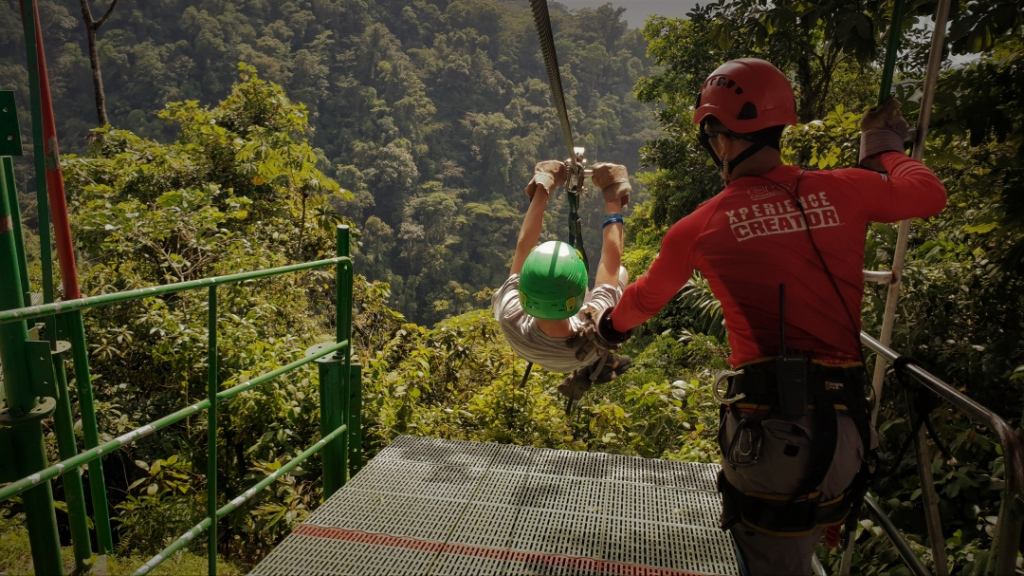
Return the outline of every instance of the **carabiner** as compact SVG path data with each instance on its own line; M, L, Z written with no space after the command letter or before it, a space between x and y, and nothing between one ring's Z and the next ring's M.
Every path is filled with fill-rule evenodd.
M578 193L583 190L587 161L584 156L585 150L583 147L574 147L574 157L569 158L564 161L568 174L567 183L567 190Z
M745 373L742 369L738 370L725 370L718 373L714 381L712 391L715 399L721 404L728 406L746 397L744 393L728 398L724 396L720 389L720 385L721 381Z

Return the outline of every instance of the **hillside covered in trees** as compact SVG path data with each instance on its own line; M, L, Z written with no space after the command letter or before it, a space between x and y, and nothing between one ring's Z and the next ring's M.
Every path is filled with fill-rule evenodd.
M177 129L154 114L171 102L193 100L212 104L226 97L242 61L254 67L263 78L281 85L290 99L305 106L318 169L353 195L334 207L362 232L357 272L391 283L393 305L411 319L428 324L482 305L476 294L503 281L527 198L521 193L537 160L566 155L528 4L490 0L457 0L453 2L337 0L294 2L179 1L120 4L100 30L98 51L109 123L139 136L167 140ZM638 103L631 93L637 80L651 70L643 37L620 20L622 10L608 6L571 14L553 11L564 84L572 120L591 161L612 160L638 169L638 148L658 133L650 106ZM82 15L69 2L40 1L63 151L84 152L90 130L98 125ZM0 17L0 73L17 92L23 115L29 110L21 25L15 0L3 0ZM600 205L585 211L598 223ZM110 4L95 3L97 16Z
M524 366L503 341L487 308L487 295L504 280L527 199L522 191L536 161L565 154L526 1L170 0L119 3L97 34L109 127L99 130L86 31L74 3L40 0L58 124L68 188L84 292L95 294L332 256L334 224L350 222L358 232L355 336L364 371L364 414L369 454L402 433L716 462L717 407L708 388L729 355L720 310L700 276L625 346L635 365L623 378L591 391L573 416L566 416L555 386L563 376L537 370L521 385ZM551 12L570 118L590 160L624 162L637 179L627 230L627 264L634 278L652 260L668 227L722 187L689 122L696 87L723 60L752 55L768 59L790 74L798 93L800 123L784 136L785 158L812 170L854 165L860 113L876 99L890 2L827 0L795 4L732 0L696 8L686 20L651 18L642 31L628 29L616 7ZM966 0L955 4L948 42L961 64L943 66L925 159L950 189L945 213L915 225L893 346L1020 426L1024 400L1024 203L1024 15L1013 0ZM101 431L111 438L204 397L206 371L203 297L153 298L87 316ZM203 516L206 420L195 419L105 458L120 553L153 554ZM227 387L300 357L307 346L331 337L333 275L312 272L291 279L257 281L223 295L222 386ZM262 392L247 392L223 409L220 435L221 496L226 500L318 439L317 380L311 368L283 378ZM970 574L983 564L1003 483L1003 461L990 436L943 405L931 417L953 460L933 451L952 574ZM218 552L246 567L256 562L320 501L317 460L225 520ZM926 562L930 562L912 454L875 487L878 498ZM911 122L917 113L928 36L922 22L935 3L911 2L895 89ZM27 138L28 83L17 1L0 1L0 89L15 89ZM877 527L866 521L859 529L856 565L861 574L889 573L900 563ZM883 400L880 433L897 448L911 432L899 387L890 385ZM873 224L865 254L870 269L892 263L894 228ZM885 287L868 286L863 313L865 331L879 332ZM37 226L28 159L18 163L18 184L28 225ZM544 237L564 237L564 195L554 200ZM584 199L585 226L597 231L602 215ZM837 567L839 554L821 548L822 563ZM92 1L97 18L110 5Z

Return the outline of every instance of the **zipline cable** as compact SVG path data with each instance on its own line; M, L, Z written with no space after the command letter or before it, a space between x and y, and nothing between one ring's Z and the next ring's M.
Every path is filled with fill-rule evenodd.
M549 13L546 0L531 0L531 4L533 15L554 101L571 163L575 167L575 151L572 134L564 98L557 57L555 49Z
M531 5L554 102L569 155L567 161L569 173L566 184L567 198L569 207L568 222L568 243L578 251L588 271L590 267L582 236L582 223L578 213L579 195L583 188L585 158L583 158L584 149L574 147L572 131L567 112L552 31L550 17L546 0L531 0Z

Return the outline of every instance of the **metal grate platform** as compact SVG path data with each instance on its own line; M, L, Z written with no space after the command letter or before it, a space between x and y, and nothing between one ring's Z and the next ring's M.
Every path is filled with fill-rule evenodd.
M671 576L740 573L731 537L716 527L721 503L715 488L717 465L674 462L625 456L401 436L369 462L348 484L322 505L253 570L252 575L281 576L320 575L572 575Z

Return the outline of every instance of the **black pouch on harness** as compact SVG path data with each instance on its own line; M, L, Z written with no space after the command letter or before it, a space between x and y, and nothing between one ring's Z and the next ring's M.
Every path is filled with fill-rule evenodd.
M779 411L782 416L789 418L799 417L805 415L807 411L808 387L808 361L805 357L779 356L775 358L776 370L776 387L778 391L779 405Z

